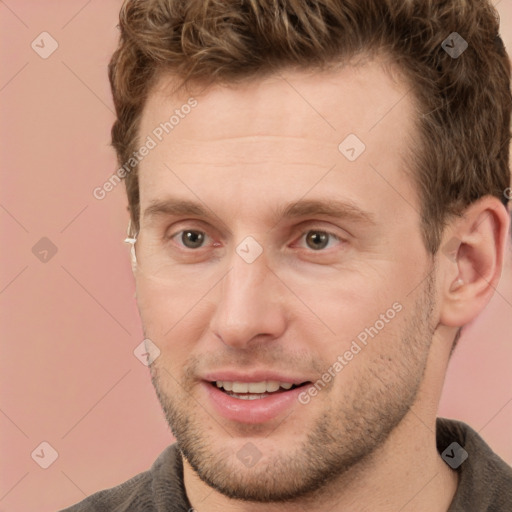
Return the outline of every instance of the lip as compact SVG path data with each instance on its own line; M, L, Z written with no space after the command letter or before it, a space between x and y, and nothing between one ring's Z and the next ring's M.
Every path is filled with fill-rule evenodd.
M222 391L209 381L201 381L201 387L211 405L216 412L224 418L235 422L249 424L265 423L278 417L295 406L298 406L298 396L309 384L286 391L279 392L260 399L248 400L235 398ZM251 377L249 380L246 375L244 379L240 376L228 378L225 374L222 378L217 378L214 380L220 380L246 382L256 382L264 380L277 380L283 382L294 382L290 378L274 377L270 378L268 375L264 378L258 377L259 378ZM298 384L306 381L301 380L293 383Z

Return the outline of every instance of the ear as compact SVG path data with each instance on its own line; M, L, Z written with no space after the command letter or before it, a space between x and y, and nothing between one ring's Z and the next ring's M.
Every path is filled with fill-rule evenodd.
M452 327L459 327L469 323L483 310L493 295L501 276L507 245L510 220L508 211L496 197L486 196L471 204L464 212L463 216L450 223L445 229L438 257L442 284L440 323Z

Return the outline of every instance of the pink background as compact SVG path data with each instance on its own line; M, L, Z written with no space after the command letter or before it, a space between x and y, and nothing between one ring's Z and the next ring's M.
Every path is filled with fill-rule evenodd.
M0 362L0 511L14 512L32 510L43 512L63 508L96 491L118 484L148 468L172 438L152 388L148 370L132 353L143 338L135 302L127 248L122 242L128 219L123 185L117 187L101 201L91 195L116 169L115 155L109 144L113 112L106 67L117 38L117 15L121 2L92 0L5 1L0 3L1 65L0 74L1 164L0 221L3 244L0 277L0 297L2 342ZM500 456L512 465L512 342L512 252L509 247L507 268L491 304L462 338L450 366L439 414L465 421L477 430ZM512 49L512 0L500 0L498 7L502 20L502 34L507 48ZM60 46L45 60L30 47L43 30L50 33ZM58 457L48 469L42 469L30 455L45 440L58 452ZM59 250L46 263L38 260L31 249L42 237L48 237Z

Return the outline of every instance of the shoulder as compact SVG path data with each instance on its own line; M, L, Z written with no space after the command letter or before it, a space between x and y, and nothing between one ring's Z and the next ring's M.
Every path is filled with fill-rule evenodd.
M459 482L457 491L448 512L456 512L468 510L495 512L506 510L512 510L512 468L495 453L491 449L479 434L468 425L463 422L441 418L437 418L436 428L437 448L444 460L458 472Z
M182 463L177 444L173 444L166 448L155 461L150 469L137 475L121 484L115 487L99 491L76 504L61 511L62 512L80 512L109 511L124 512L130 510L143 510L148 512L164 510L187 510L187 506L182 479ZM174 508L168 508L170 503Z

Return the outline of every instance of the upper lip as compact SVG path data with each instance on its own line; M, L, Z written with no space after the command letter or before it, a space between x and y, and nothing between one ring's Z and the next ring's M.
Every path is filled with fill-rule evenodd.
M205 374L202 378L207 381L212 382L222 381L235 382L245 382L249 383L253 382L272 381L291 383L297 385L310 381L310 379L306 377L293 376L282 373L262 370L241 372L237 371L225 370L227 371L218 371Z

